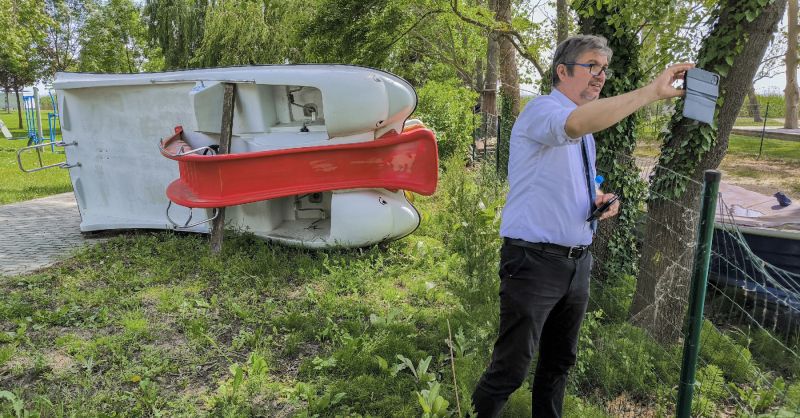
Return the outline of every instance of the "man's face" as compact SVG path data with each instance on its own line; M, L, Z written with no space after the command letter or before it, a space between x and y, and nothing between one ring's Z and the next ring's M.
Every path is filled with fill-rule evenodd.
M557 88L569 98L578 105L582 105L598 98L606 79L606 74L603 72L596 76L591 75L590 68L584 67L577 65L572 65L572 75L568 74L566 66L562 64L558 66L557 70L560 80ZM595 49L582 53L575 62L579 64L595 64L604 67L608 66L608 58Z

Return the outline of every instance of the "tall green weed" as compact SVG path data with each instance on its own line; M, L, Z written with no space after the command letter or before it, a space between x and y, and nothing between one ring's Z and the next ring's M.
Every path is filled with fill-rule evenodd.
M444 82L430 81L417 91L419 100L415 116L419 118L430 128L436 132L440 159L445 160L453 156L457 156L464 159L472 139L475 121L472 111L478 96L473 90L465 88L458 80L451 80Z

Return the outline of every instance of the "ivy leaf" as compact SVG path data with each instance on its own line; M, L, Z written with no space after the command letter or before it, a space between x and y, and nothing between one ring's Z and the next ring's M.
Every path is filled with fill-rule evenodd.
M734 62L734 60L733 56L729 55L725 57L725 60L728 65L733 66Z

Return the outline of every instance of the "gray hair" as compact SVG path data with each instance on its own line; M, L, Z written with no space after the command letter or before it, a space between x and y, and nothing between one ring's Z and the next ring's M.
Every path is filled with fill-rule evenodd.
M552 85L555 87L561 82L556 71L558 65L566 63L573 63L577 60L579 56L588 51L595 50L604 55L610 60L614 52L608 46L607 39L601 36L591 35L575 35L560 43L557 47L554 56L551 69L552 75ZM571 77L574 70L572 66L566 66L567 72Z

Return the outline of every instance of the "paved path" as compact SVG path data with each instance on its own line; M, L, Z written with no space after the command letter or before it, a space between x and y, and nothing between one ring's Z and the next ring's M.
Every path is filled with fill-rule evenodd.
M777 127L768 127L764 128L760 126L737 126L732 129L732 133L742 135L760 137L763 129L764 131L764 137L767 138L778 139L792 141L800 141L800 129L788 129Z
M73 250L85 245L89 245L103 241L103 238L85 238L79 230L80 216L73 193L69 192L42 198L0 206L0 275L17 275L27 273L50 265L68 256Z

